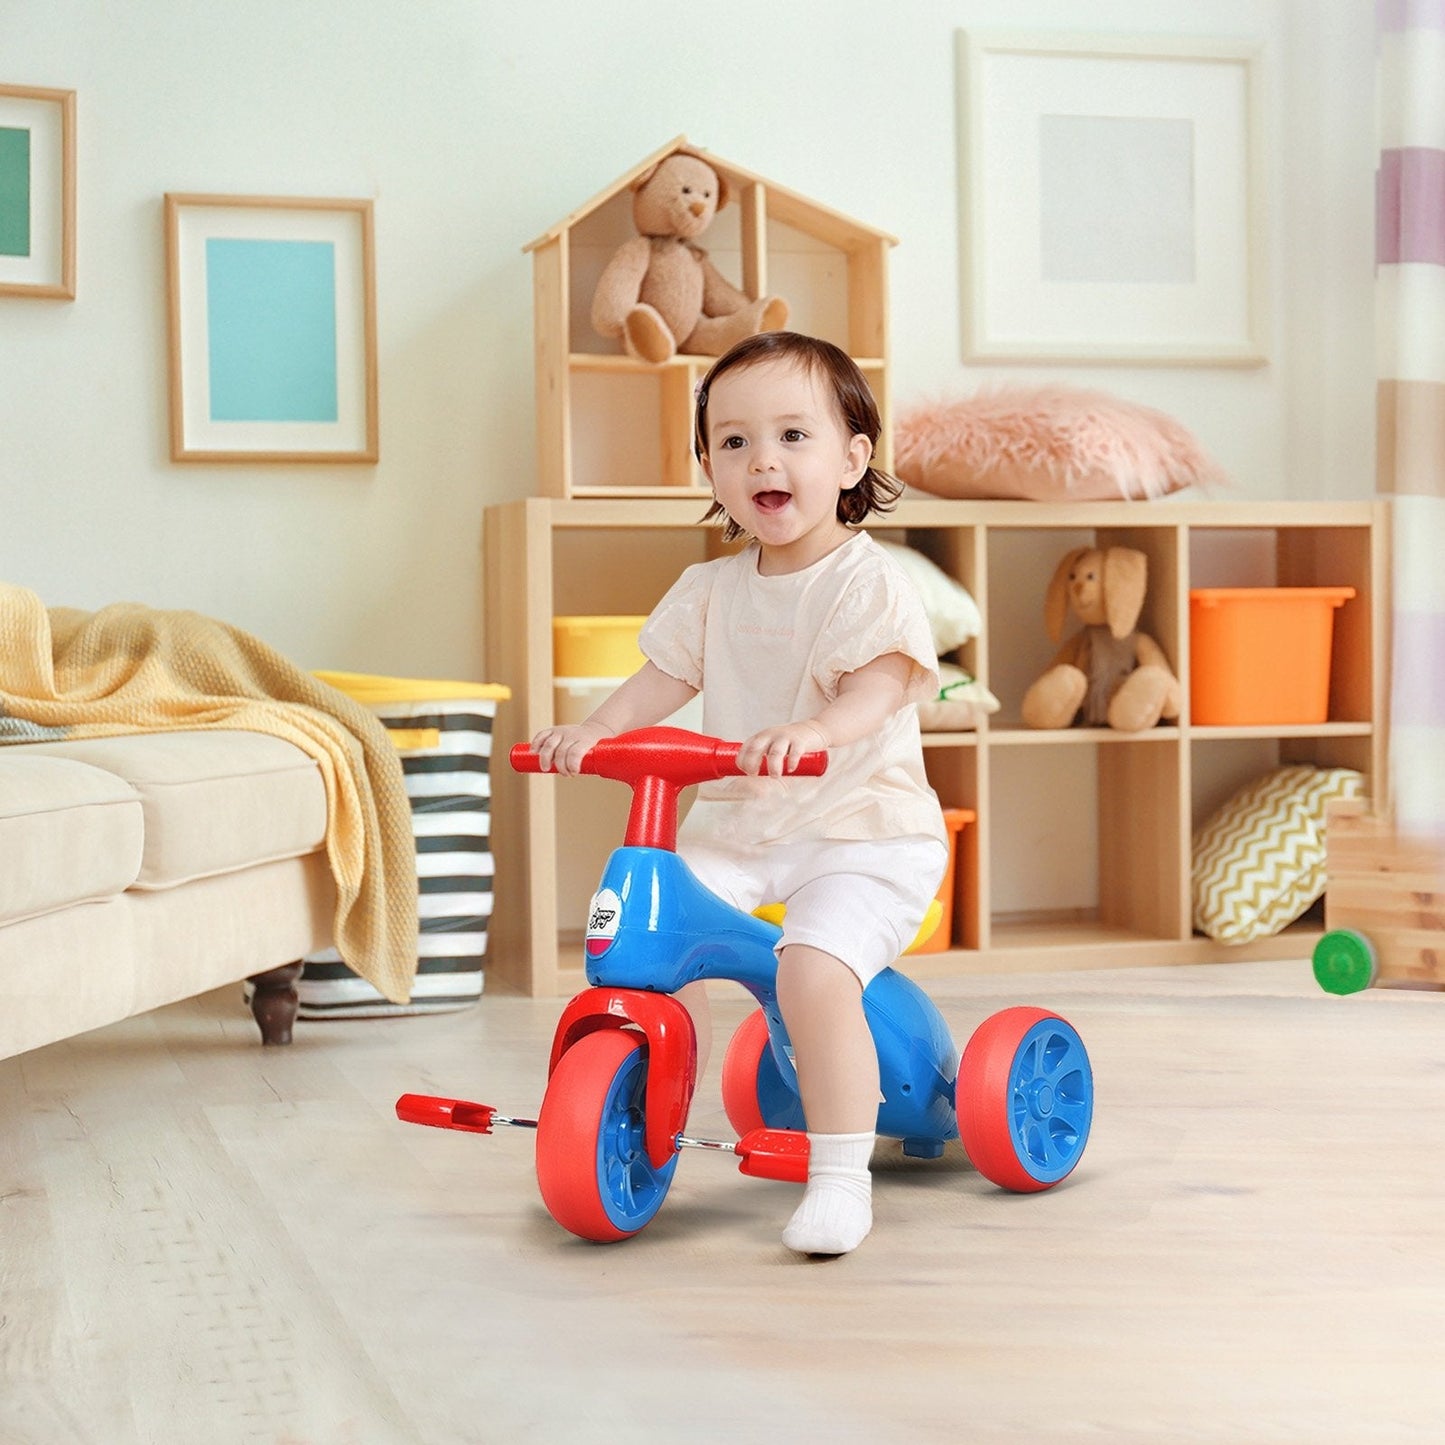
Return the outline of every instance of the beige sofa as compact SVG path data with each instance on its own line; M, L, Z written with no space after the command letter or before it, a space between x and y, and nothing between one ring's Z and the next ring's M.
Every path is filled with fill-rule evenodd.
M335 894L324 850L328 806L317 762L287 741L258 733L216 729L0 745L0 1059L230 983L255 979L253 1011L266 1042L290 1042L301 956L331 945Z

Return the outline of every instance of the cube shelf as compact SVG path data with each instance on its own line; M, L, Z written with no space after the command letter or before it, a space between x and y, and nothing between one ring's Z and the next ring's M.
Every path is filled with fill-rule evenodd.
M960 838L957 905L947 948L910 957L905 967L918 978L963 973L1306 957L1320 931L1318 917L1256 944L1228 948L1192 932L1189 903L1191 832L1233 788L1279 762L1353 767L1383 796L1385 764L1385 629L1389 587L1383 502L1110 502L1064 505L951 501L910 496L876 528L923 551L970 590L986 625L958 659L998 695L1002 709L976 732L925 734L926 770L942 801L978 814ZM490 508L485 516L487 675L512 687L514 702L497 720L500 744L527 738L553 720L551 620L556 612L646 613L684 566L718 553L717 532L700 526L700 498L675 494L650 498L534 498ZM1054 654L1041 622L1044 591L1059 554L1084 542L1137 546L1150 558L1149 594L1140 626L1158 641L1182 683L1187 706L1179 721L1134 735L1090 728L1030 732L1018 721L1021 693ZM589 781L520 777L501 765L493 785L498 892L488 986L535 995L562 995L582 985L581 926L592 884L627 812L623 790ZM1198 727L1189 720L1189 590L1198 586L1353 586L1356 595L1336 612L1328 720L1308 726Z

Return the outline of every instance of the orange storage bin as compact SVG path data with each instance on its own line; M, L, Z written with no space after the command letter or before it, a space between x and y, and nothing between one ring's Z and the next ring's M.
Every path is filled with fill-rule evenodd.
M937 927L925 943L917 946L913 951L918 953L941 952L951 947L952 919L960 835L964 827L977 817L973 810L961 808L944 808L943 814L949 837L949 856L943 881L936 896L941 908L941 913Z
M1191 719L1194 724L1218 726L1313 724L1327 721L1334 611L1357 594L1353 586L1198 589L1190 592L1191 654Z

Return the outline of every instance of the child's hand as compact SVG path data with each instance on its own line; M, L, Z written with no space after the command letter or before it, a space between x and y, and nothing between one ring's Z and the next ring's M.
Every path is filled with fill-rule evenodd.
M542 730L532 739L531 746L538 757L541 771L574 776L580 773L584 759L598 741L613 734L606 726L589 720L578 724L556 726Z
M829 741L819 724L802 721L760 731L742 743L738 756L738 764L741 771L749 775L766 774L777 777L794 771L804 754L828 749Z

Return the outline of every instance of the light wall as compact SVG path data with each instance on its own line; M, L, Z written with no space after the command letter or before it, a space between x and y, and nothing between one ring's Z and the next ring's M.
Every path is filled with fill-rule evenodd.
M0 577L35 588L47 602L92 608L122 598L219 615L259 634L306 666L467 678L483 677L480 530L484 506L534 491L530 260L520 248L679 132L751 170L900 237L890 274L896 399L966 392L988 379L1044 377L1106 388L1178 415L1225 465L1243 497L1350 497L1373 490L1371 7L1345 0L953 0L735 0L713 11L644 0L588 5L572 0L245 0L223 5L181 0L0 0L0 82L76 89L79 101L79 296L72 304L0 297ZM955 30L965 26L1120 34L1183 33L1255 37L1266 46L1273 354L1265 369L968 369L959 360ZM374 197L377 208L382 461L376 466L179 466L168 461L162 196L167 191Z

